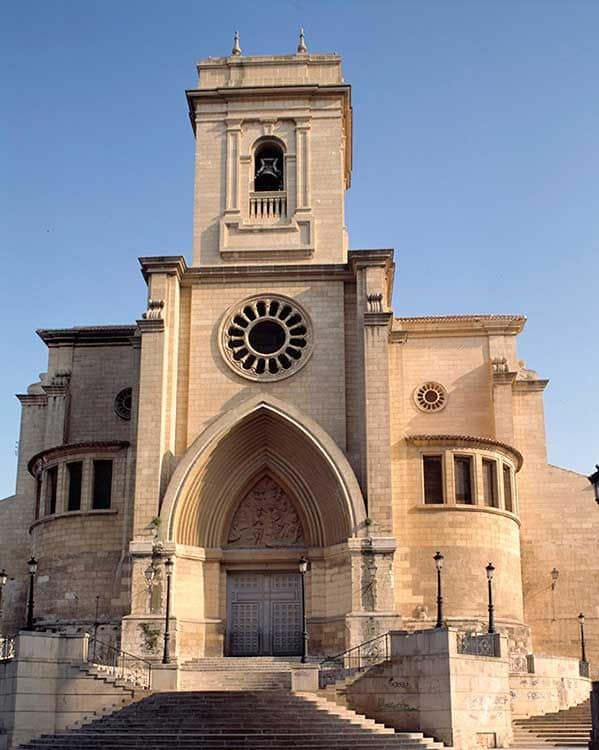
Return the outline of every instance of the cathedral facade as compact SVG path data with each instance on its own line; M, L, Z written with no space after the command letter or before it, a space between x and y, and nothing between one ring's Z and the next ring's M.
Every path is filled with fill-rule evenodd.
M351 87L343 81L339 55L311 54L301 47L296 55L282 56L209 58L198 63L199 84L186 94L196 147L193 262L177 255L139 258L148 293L144 314L132 325L38 330L48 349L48 370L20 396L22 415L16 495L0 502L0 564L9 574L0 626L9 634L24 623L28 580L26 559L36 557L35 626L73 632L92 627L131 653L159 659L166 597L165 559L173 560L170 631L173 657L297 655L302 647L301 557L307 560L306 609L310 654L335 654L389 630L434 627L436 614L435 552L443 553L444 621L470 631L485 630L488 613L486 566L491 560L496 624L509 638L514 665L531 653L578 655L578 611L586 608L590 655L598 648L593 629L599 584L589 553L599 533L591 488L585 477L547 464L542 398L547 382L518 359L516 341L526 322L520 314L399 317L391 307L395 264L392 249L349 249L343 204L353 168Z

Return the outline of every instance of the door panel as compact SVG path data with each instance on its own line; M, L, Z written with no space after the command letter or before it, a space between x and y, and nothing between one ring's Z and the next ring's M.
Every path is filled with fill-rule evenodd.
M232 653L243 655L248 655L257 656L260 652L260 628L259 624L261 603L257 602L236 602L231 604L231 627L230 646Z
M301 653L301 584L300 575L296 573L229 573L227 579L227 654L235 656L278 655L296 655Z

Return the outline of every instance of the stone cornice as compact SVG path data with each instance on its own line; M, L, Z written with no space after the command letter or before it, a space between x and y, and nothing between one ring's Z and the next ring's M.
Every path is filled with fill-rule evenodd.
M92 509L84 511L69 511L43 516L36 520L29 528L29 533L31 533L34 529L51 521L66 519L78 518L92 516L115 516L119 513L118 509L114 509Z
M79 454L104 452L113 453L129 447L130 445L129 441L120 441L91 441L72 443L56 446L46 449L34 455L28 462L28 470L31 475L35 477L51 462L57 459Z
M306 96L323 95L342 95L348 99L348 105L351 98L351 86L347 84L312 84L260 85L232 87L225 86L207 89L189 89L185 91L191 114L193 110L193 102L200 99L223 99L245 97L277 97L287 98L291 95L302 95Z
M391 323L393 315L391 311L386 312L364 312L364 326L388 327Z
M549 383L549 379L515 379L513 385L514 390L533 392L543 392Z
M198 283L207 284L219 284L235 282L253 282L259 280L312 281L320 280L327 281L335 280L351 282L356 279L348 266L344 264L281 264L279 265L233 265L194 267L188 269L182 280L182 285L187 286Z
M350 250L348 254L350 265L355 272L357 269L365 267L381 266L391 271L393 264L393 256L394 252L392 248L375 248L373 249L364 249Z
M183 278L188 268L185 256L179 255L177 256L143 256L138 258L141 267L141 271L145 281L147 282L150 275L154 273L170 275L176 275L179 280Z
M428 337L451 336L462 334L473 336L508 335L518 335L523 329L526 322L526 317L521 315L496 315L491 314L487 315L424 316L420 317L404 317L394 318L393 332L407 332L410 337Z
M67 346L111 346L115 345L126 346L131 344L131 338L135 333L136 329L135 325L117 325L113 326L102 326L76 327L65 329L38 329L36 333L48 347Z
M508 454L516 463L516 470L519 471L523 463L523 456L517 449L510 445L487 437L455 434L441 434L437 435L431 434L422 434L420 435L407 435L405 439L407 443L418 447L439 446L454 448L472 448L489 449L496 448Z
M46 406L48 402L48 397L46 393L40 394L16 394L16 398L19 400L22 405L30 405Z
M165 324L164 319L160 318L150 318L148 319L141 319L137 320L138 328L141 334L150 333L163 332L165 328Z

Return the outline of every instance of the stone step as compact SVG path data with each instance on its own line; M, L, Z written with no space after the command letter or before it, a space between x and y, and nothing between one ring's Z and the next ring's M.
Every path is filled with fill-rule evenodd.
M569 709L564 709L557 712L517 720L513 722L513 748L561 747L587 747L591 729L590 703L587 699L585 702Z
M293 694L283 690L211 691L192 691L154 694L113 714L101 717L75 731L40 738L24 746L30 750L125 750L131 748L150 748L154 750L193 750L197 748L231 750L329 750L333 748L352 750L378 750L395 748L401 750L442 750L443 745L419 732L397 733L392 729L313 694Z

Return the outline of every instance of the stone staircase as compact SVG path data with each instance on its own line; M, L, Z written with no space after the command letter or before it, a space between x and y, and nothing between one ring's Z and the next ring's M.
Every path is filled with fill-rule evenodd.
M249 690L278 689L289 690L291 686L291 669L300 663L300 657L208 657L193 659L184 663L180 668L179 684L180 690Z
M397 732L352 711L331 703L316 694L292 693L280 690L256 691L214 691L157 693L114 713L75 730L39 738L21 746L23 750L121 750L143 747L153 750L201 749L250 750L276 750L280 749L325 750L332 748L352 750L442 750L444 745L417 732Z
M514 736L512 747L522 748L557 747L587 747L590 738L591 726L591 717L590 700L586 701L576 706L553 713L517 720L513 722Z
M67 667L68 672L61 677L68 693L59 695L60 708L57 712L56 723L58 727L69 729L81 726L99 717L111 714L150 695L150 691L106 672L102 666L86 664L72 664Z

